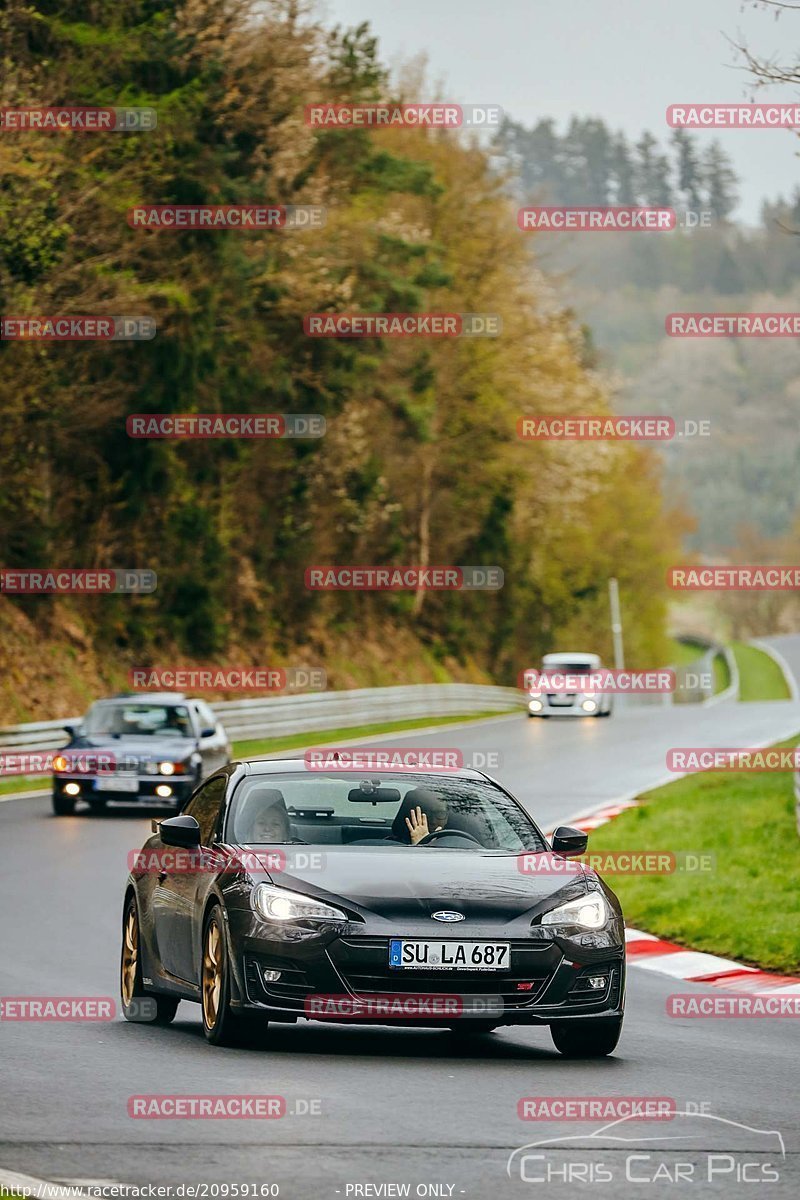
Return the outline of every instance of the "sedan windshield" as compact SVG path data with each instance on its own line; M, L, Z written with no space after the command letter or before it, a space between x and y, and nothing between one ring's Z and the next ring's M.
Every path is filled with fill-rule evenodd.
M447 849L543 852L547 847L542 835L520 807L500 789L487 781L415 773L332 774L310 772L265 775L247 778L238 786L229 812L226 841L248 845L300 842L307 844L348 846L355 849L437 845Z
M91 706L84 723L84 732L90 736L104 735L119 736L150 736L188 738L193 736L188 708L184 705L160 705L144 703L120 703L100 702Z

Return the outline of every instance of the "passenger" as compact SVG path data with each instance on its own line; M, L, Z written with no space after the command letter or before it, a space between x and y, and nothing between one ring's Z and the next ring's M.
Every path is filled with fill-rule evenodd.
M441 796L427 788L416 788L408 792L403 800L392 824L391 839L407 845L415 845L430 834L444 828L447 824L449 814L446 802Z
M268 844L293 841L289 817L282 793L276 789L264 789L262 803L255 815L252 823L249 841L258 844Z

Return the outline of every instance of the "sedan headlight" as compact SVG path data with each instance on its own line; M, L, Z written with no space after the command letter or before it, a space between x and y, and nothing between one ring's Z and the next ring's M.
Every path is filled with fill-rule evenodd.
M612 915L603 893L595 891L586 896L568 902L542 916L542 925L569 926L585 930L596 930L602 928L608 921Z
M310 897L268 884L261 884L254 890L252 898L253 905L258 914L267 920L283 922L315 920L330 921L347 921L347 915L338 908Z

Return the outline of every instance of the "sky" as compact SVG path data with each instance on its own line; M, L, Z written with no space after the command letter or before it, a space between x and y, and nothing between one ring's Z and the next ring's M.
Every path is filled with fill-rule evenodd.
M498 104L513 118L528 126L545 116L553 116L562 132L570 115L599 116L634 141L647 128L662 142L670 135L664 114L669 103L752 101L752 80L731 42L743 42L761 57L793 61L800 45L800 12L783 12L778 20L752 0L320 0L319 6L328 24L356 25L367 19L380 40L382 58L391 68L424 53L430 78L443 98L459 103ZM719 138L741 179L738 218L748 223L757 222L762 198L789 194L800 181L800 142L792 132L775 130L721 130L696 135L701 142ZM756 100L800 101L798 91L785 86L761 90Z

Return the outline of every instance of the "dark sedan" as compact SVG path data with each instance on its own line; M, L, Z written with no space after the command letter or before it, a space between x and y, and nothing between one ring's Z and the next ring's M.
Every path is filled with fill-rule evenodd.
M232 762L198 789L179 816L154 823L154 834L134 856L124 901L121 969L123 1011L129 1020L170 1023L181 999L200 1002L205 1036L213 1044L231 1044L258 1034L269 1022L326 1021L439 1026L460 1034L486 1033L503 1024L548 1024L557 1049L567 1056L598 1057L613 1051L621 1031L625 986L624 926L618 899L597 875L574 859L586 849L586 834L561 826L550 845L520 804L495 781L474 770L438 772L317 769L300 760Z
M66 726L71 741L53 760L53 810L58 817L73 813L78 800L86 800L92 813L102 811L109 802L165 804L179 811L200 782L230 760L231 746L224 728L205 701L187 698L178 692L123 695L94 702L79 727Z

